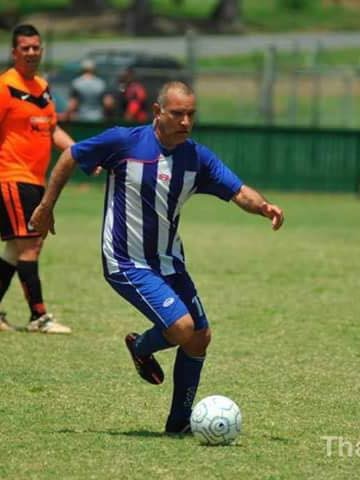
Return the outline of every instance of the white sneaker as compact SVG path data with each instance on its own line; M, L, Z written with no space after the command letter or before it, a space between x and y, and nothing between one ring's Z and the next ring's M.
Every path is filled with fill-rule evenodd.
M9 323L6 318L6 312L2 311L0 311L0 332L9 331L14 331L17 329Z
M48 312L37 319L30 322L27 327L27 331L33 333L60 334L71 334L71 329L69 327L57 322L53 315Z

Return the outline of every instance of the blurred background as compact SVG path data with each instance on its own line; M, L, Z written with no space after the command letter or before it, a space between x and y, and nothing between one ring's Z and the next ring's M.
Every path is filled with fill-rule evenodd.
M85 120L69 114L69 100L75 95L73 81L83 73L84 63L91 61L96 75L104 81L104 93L112 95L114 101L103 105L103 121L129 121L124 110L113 105L124 101L117 95L125 90L124 78L129 72L145 91L146 121L151 117L151 104L160 85L166 80L179 79L192 83L198 97L198 136L218 149L233 167L251 151L253 162L258 161L257 167L250 167L250 180L275 187L349 190L358 192L360 176L358 134L357 130L360 126L360 0L0 0L0 61L3 69L9 65L11 29L18 23L31 22L41 31L46 45L42 68L49 81L61 121ZM308 167L298 168L299 160L309 163ZM289 170L289 158L295 155L294 162ZM272 177L282 178L280 184ZM87 135L82 129L78 135ZM324 171L329 173L324 181Z

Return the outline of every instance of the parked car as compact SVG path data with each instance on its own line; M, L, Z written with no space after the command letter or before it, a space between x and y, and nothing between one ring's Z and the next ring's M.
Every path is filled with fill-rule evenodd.
M49 73L48 78L50 84L51 90L60 109L60 104L64 104L64 100L67 101L72 80L81 73L81 63L85 60L92 60L96 66L96 73L106 81L108 91L113 90L116 86L119 77L127 68L131 68L135 72L137 79L143 83L148 93L148 103L150 107L156 97L157 93L161 85L167 81L174 80L180 80L192 84L192 79L190 71L180 62L171 56L157 55L128 50L103 49L99 49L88 52L86 56L78 60L64 64L61 68Z

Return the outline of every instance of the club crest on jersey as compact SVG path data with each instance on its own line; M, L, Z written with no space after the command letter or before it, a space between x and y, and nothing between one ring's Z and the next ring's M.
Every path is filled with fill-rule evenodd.
M160 180L163 182L168 182L170 179L171 178L169 174L167 173L159 173L158 178Z
M171 178L169 174L165 173L159 173L158 175L158 179L165 182L168 182L170 179Z

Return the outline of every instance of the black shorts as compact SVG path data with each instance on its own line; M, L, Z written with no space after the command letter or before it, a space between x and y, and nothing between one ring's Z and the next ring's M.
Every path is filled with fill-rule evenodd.
M0 232L1 240L5 241L17 238L36 237L41 236L36 232L32 231L28 229L28 224L34 209L39 204L44 193L44 186L18 182L0 182Z

